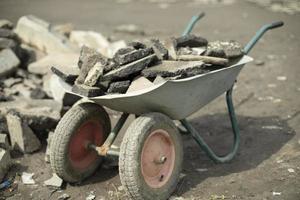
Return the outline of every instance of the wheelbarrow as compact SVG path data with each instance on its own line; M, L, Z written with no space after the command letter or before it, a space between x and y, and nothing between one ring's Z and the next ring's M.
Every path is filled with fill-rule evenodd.
M237 153L240 141L240 136L232 98L233 86L239 73L245 64L253 60L247 55L256 43L263 35L268 30L283 26L283 22L279 21L263 26L243 49L245 55L237 62L231 66L206 73L178 80L167 80L151 87L125 94L114 94L84 99L88 100L73 106L62 118L56 128L50 147L50 160L53 171L66 181L71 182L81 181L91 175L99 166L105 156L117 156L119 160L119 171L121 182L130 198L135 199L167 199L175 189L179 179L183 158L183 146L180 133L173 120L179 120L207 155L215 162L222 163L232 160ZM186 118L219 96L226 92L226 99L229 116L231 122L234 142L230 152L224 156L216 155ZM113 143L130 114L134 114L136 117L125 132L120 148L112 148ZM109 115L103 107L104 106L123 113L112 130ZM193 18L183 34L189 34L197 20L203 16L199 15ZM71 86L61 81L62 87L70 93L79 96L71 91Z

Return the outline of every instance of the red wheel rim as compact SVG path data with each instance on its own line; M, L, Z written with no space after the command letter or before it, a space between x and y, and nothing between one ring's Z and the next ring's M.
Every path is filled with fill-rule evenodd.
M69 157L72 167L76 168L78 170L82 170L82 171L89 167L92 163L98 159L98 155L97 154L94 150L90 149L88 149L88 145L90 144L94 144L98 146L102 145L105 139L103 127L101 123L99 121L95 120L88 120L81 125L77 131L71 138L69 145Z
M170 177L171 177L174 166L175 160L175 149L174 144L171 138L166 130L159 129L154 131L149 135L144 144L141 156L141 170L145 181L150 187L155 188L159 188L166 184Z

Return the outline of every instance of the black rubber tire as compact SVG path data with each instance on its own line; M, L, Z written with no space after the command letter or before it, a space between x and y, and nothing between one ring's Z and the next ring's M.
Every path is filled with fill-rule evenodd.
M111 124L110 119L107 113L101 106L94 103L82 103L72 107L62 118L56 127L55 132L51 140L50 149L50 161L51 167L54 173L55 173L64 180L68 182L78 182L83 180L92 174L98 168L102 161L101 157L94 162L84 171L80 170L80 171L71 166L70 161L68 157L68 148L72 135L75 134L78 129L86 120L93 119L99 120L102 123L104 132L104 139L106 139L111 130Z
M178 183L182 165L183 155L183 148L181 136L172 120L167 116L160 113L149 113L140 116L133 121L125 133L120 149L119 166L119 170L121 182L128 196L133 199L138 200L164 200L168 198L175 189ZM142 175L141 168L141 155L145 140L146 140L150 133L157 129L162 129L168 132L174 144L175 150L175 166L169 179L161 188L152 188L146 183Z

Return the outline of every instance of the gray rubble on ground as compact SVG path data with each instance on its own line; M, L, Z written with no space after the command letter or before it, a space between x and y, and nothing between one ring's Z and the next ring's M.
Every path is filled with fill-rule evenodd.
M132 84L136 84L137 77L144 76L147 80L140 80L139 83L145 86L151 86L147 82L153 83L158 76L162 79L176 79L185 78L208 72L217 69L226 67L232 62L242 57L243 53L241 45L235 41L220 41L208 42L205 38L194 35L188 35L175 38L174 36L163 41L156 39L150 39L144 43L137 41L131 42L127 46L116 51L112 58L107 57L95 49L83 45L81 49L77 68L80 70L75 81L75 75L73 74L72 81L66 77L71 76L71 73L61 71L59 66L53 66L52 72L72 86L72 91L82 96L88 97L92 97L118 93L123 94L137 90L128 90ZM137 87L141 89L145 88Z
M0 184L9 168L11 159L10 155L11 151L26 154L31 154L40 150L47 139L47 143L50 144L52 134L63 113L81 98L68 93L61 87L60 78L69 83L74 83L80 73L80 69L87 72L81 75L83 83L89 86L95 85L101 73L114 69L115 64L112 59L113 56L118 50L127 46L126 42L123 40L112 41L100 33L90 31L76 30L73 25L69 23L63 24L53 24L35 16L31 15L27 15L20 18L15 25L7 19L0 19ZM82 46L87 46L82 53L82 57L78 60ZM47 163L49 160L49 147L47 150L45 158ZM100 85L107 88L109 87L108 83L104 81ZM106 66L103 72L102 71L102 66ZM100 89L95 87L97 92Z

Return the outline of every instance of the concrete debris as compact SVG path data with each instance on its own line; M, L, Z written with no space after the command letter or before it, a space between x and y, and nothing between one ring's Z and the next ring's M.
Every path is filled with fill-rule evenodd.
M180 55L201 55L206 51L206 47L192 47L194 48L188 47L182 47L178 49L177 54ZM213 56L212 54L211 56Z
M15 53L18 45L14 40L6 38L0 38L0 50L6 49L10 49L14 51Z
M51 67L54 66L59 70L65 72L63 71L73 72L73 74L79 73L79 70L77 66L78 54L72 53L53 53L46 56L39 60L28 65L28 71L34 74L37 74L44 75L51 72Z
M3 38L17 39L17 37L16 33L15 33L11 30L3 28L0 28L0 37Z
M61 195L56 199L59 200L66 200L72 197L68 194L66 193L65 193Z
M87 85L81 84L76 84L76 82L72 88L72 92L73 92L86 97L91 97L100 96L104 94L104 92L101 88L97 87L85 86Z
M44 182L45 185L48 186L60 188L62 186L63 182L63 181L57 174L53 173L52 177L49 179L45 181Z
M16 84L20 83L24 80L21 78L15 78L11 77L9 78L8 78L4 80L3 79L3 84L5 87L9 87L9 88Z
M132 47L137 50L140 49L145 49L148 47L146 45L141 42L137 41L133 41L127 44L129 45L127 46Z
M186 200L182 197L172 196L168 199L171 200Z
M107 93L126 93L127 89L128 89L130 84L130 80L125 80L127 81L123 81L115 82L111 83L107 91Z
M46 92L41 89L42 88L36 87L38 88L34 88L31 92L30 94L30 98L35 99L43 99L47 98L47 96Z
M0 148L6 149L6 150L10 149L9 140L8 139L8 135L6 134L0 133Z
M86 198L86 200L94 200L96 198L96 194L95 196L94 191L91 191Z
M157 57L161 60L167 59L168 57L168 51L161 42L157 39L152 39L151 42L151 44L150 44L154 51Z
M291 173L295 173L295 170L292 168L288 168L288 172Z
M162 63L150 68L146 69L142 71L142 75L148 78L154 78L159 75L159 76L164 77L175 77L180 75L182 77L187 77L195 75L202 73L207 71L204 68L204 62L200 61L189 62L177 61L163 61Z
M197 168L196 171L199 172L205 172L209 170L206 168Z
M89 71L85 79L84 84L88 86L95 86L95 85L100 77L101 76L103 75L104 70L104 66L101 62L97 62Z
M1 183L3 179L7 173L9 169L10 168L12 163L11 159L10 152L4 149L0 148L0 181Z
M207 64L211 64L215 66L221 66L226 67L229 62L230 61L226 58L222 58L209 56L193 55L179 55L178 57L177 55L177 60L186 61L202 61Z
M52 132L49 132L47 140L47 145L45 155L45 160L48 164L50 161L50 147L52 138L54 134L54 132L50 131Z
M20 61L17 56L16 56L12 50L8 49L3 49L5 50L0 51L0 78L7 76L16 71L17 68L20 63Z
M207 53L204 55L210 56L214 55L216 57L223 57L223 53L222 50L223 50L226 56L226 58L235 58L243 56L243 50L241 46L238 42L232 40L230 41L219 41L209 42L207 48Z
M277 80L280 81L286 81L287 79L287 77L285 76L277 76Z
M164 41L164 45L168 51L168 59L171 60L175 60L177 59L176 44L176 39L174 38L169 38Z
M255 65L260 66L262 66L266 63L262 60L258 60L260 59L254 61Z
M129 92L137 91L139 90L148 88L154 85L154 83L153 83L146 78L141 76L136 78L135 78L130 85L126 93L131 93Z
M122 25L121 25L115 28L116 33L117 32L130 34L139 35L145 35L144 29L143 31L141 28L134 24L124 24Z
M49 129L53 129L61 118L61 114L60 113L62 109L62 104L59 102L53 100L47 99L40 100L36 99L30 99L20 98L17 100L6 102L0 102L0 115L6 115L9 111L13 109L19 114L23 121L27 123L36 133L45 133Z
M55 74L65 82L71 84L73 84L78 76L79 72L80 71L69 68L63 68L59 69L55 67L51 67L51 71Z
M152 60L156 58L156 55L150 55L148 56L130 63L122 66L105 74L102 78L103 81L107 80L108 81L113 81L122 79L127 78L131 75L133 75L141 71L146 68L150 64Z
M186 47L200 47L207 46L208 42L205 38L198 36L196 36L192 34L187 34L189 35L182 36L178 38L175 39L175 48Z
M78 67L80 68L80 72L78 77L76 80L76 84L83 84L89 72L94 65L98 62L100 62L103 66L108 64L108 59L94 49L90 48L86 46L83 46L81 49L80 55L78 63Z
M283 193L280 192L277 192L273 191L272 194L274 196L279 196Z
M0 28L9 29L13 29L13 23L11 21L4 19L0 19Z
M10 112L6 115L6 119L10 136L11 142L13 149L19 150L24 153L32 153L35 151L39 150L41 146L41 144L39 140L33 132L26 122L22 121L22 120L18 114L14 112Z
M122 54L117 52L113 59L114 59L114 61L120 65L122 65L130 63L145 57L153 53L153 49L151 48L144 48L146 49L132 50L134 51L125 52Z
M21 176L22 183L28 185L34 185L35 183L34 178L33 180L34 173L31 173L23 172Z
M68 39L70 36L70 35L74 28L73 24L69 23L64 23L66 24L61 24L53 26L53 30L57 32L62 35L66 36Z
M108 40L101 34L93 31L72 31L70 35L70 41L78 45L78 47L86 46L91 48L95 49L101 53L101 54L106 55L106 49L109 48L110 44Z
M20 18L17 24L15 31L22 40L24 42L39 49L40 50L49 53L59 53L57 52L66 53L75 52L76 48L72 45L66 37L51 29L51 24L43 20L32 15L28 15Z
M64 105L73 105L76 101L80 100L78 99L80 98L72 94L68 93L62 88L59 77L55 75L51 74L44 76L44 78L43 89L46 91L47 95L48 95L54 99L55 101L60 102Z

